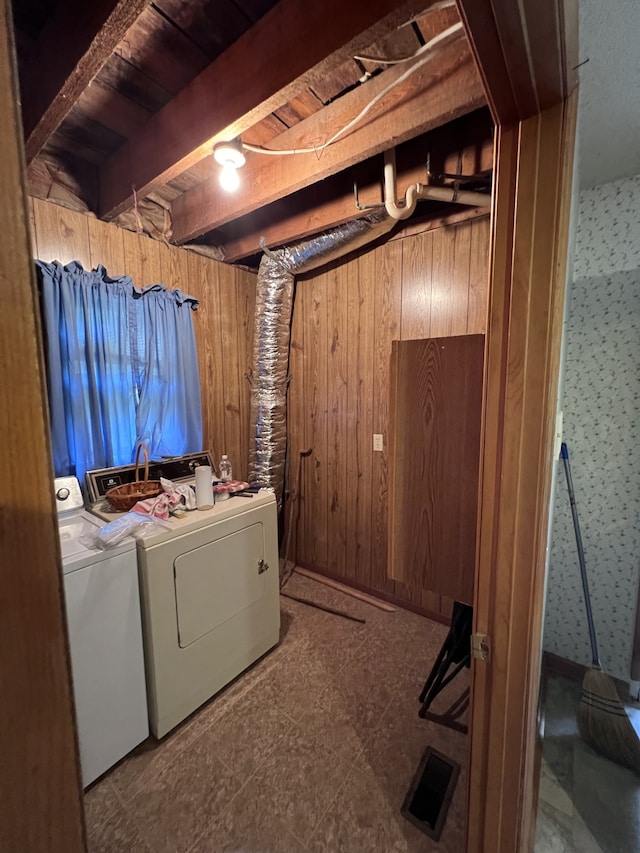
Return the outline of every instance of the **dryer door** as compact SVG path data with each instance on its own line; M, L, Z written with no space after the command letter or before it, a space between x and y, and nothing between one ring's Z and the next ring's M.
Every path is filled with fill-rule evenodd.
M265 585L262 564L264 557L264 533L262 523L256 523L235 533L220 538L178 556L174 563L176 606L180 647L184 648L199 639L259 600L264 594Z

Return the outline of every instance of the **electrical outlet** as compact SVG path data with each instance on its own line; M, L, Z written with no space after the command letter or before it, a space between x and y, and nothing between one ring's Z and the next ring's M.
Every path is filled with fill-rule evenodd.
M384 447L383 440L383 434L373 434L373 451L383 451Z

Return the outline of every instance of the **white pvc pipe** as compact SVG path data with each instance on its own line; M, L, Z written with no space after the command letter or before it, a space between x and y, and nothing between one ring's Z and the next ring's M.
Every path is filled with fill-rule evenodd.
M457 191L453 188L425 185L418 183L410 185L406 191L404 206L398 206L396 199L397 194L396 181L396 166L395 149L391 149L384 154L384 172L385 206L388 215L397 221L408 218L414 211L419 198L452 203L456 203L473 206L490 206L491 200L490 194L467 191Z

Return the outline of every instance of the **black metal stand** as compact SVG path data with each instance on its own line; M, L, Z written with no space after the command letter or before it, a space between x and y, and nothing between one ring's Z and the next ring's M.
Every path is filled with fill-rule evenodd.
M470 691L468 687L443 714L435 714L428 709L439 693L456 677L463 668L470 667L473 607L455 601L453 609L450 629L419 697L421 704L419 716L441 724L460 732L467 733L468 727L457 720L469 706Z

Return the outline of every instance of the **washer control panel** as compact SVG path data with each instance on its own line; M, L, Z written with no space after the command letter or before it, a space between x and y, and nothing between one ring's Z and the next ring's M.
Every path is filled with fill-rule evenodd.
M83 508L84 502L78 479L75 477L62 477L54 479L54 489L58 514L72 510L78 510Z

